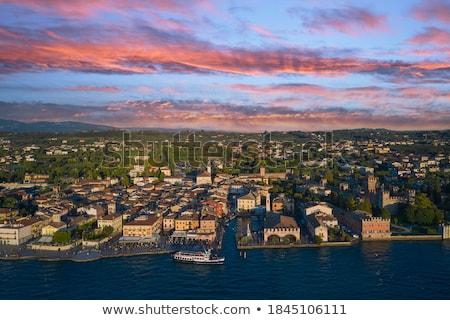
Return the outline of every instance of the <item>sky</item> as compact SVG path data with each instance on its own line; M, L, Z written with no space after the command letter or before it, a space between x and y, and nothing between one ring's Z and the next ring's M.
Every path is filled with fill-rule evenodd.
M149 0L145 1L85 0L0 0L0 118L27 122L40 121L75 121L113 126L121 128L158 128L237 131L241 132L330 130L360 128L382 128L404 130L450 129L450 0L375 0L371 1L325 0L280 1L262 0L213 1L209 0Z

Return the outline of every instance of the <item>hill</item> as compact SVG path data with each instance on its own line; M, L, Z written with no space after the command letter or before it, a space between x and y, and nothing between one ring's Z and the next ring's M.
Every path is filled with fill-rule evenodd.
M50 122L44 121L27 123L13 120L0 119L0 132L64 132L62 133L85 131L100 131L115 130L116 128L108 126L98 125L79 122L70 121L58 122Z

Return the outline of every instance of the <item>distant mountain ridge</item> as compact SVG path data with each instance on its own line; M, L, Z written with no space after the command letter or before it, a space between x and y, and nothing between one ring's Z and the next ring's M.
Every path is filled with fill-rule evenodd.
M49 121L27 122L3 119L0 118L0 132L29 133L38 132L51 133L66 133L75 132L98 131L151 131L173 133L184 131L199 132L206 132L239 133L239 131L223 131L219 129L205 129L199 128L195 129L187 127L174 128L154 127L117 127L86 123L82 122L68 121L55 122ZM450 136L450 129L444 130L399 130L399 131L382 128L351 128L332 130L334 138L348 138L348 134L368 135L367 138L374 138L370 134L376 132L379 134L387 134L391 133L391 136L402 133L411 135L417 138L423 134L429 134L439 132L446 137ZM308 135L312 132L324 133L320 131L289 131L289 133L303 133ZM285 131L271 131L272 134ZM258 134L256 131L252 133Z
M19 133L24 132L59 132L63 133L85 131L99 131L118 130L114 127L70 121L58 122L51 122L45 121L33 122L29 123L12 120L0 119L0 132L15 132Z

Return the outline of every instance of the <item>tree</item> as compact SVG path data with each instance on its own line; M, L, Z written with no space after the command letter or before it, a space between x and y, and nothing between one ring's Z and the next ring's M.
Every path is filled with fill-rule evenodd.
M17 199L13 197L9 197L4 200L3 206L7 208L15 208Z
M356 202L353 196L351 195L349 195L346 200L345 203L345 209L347 209L351 211L356 209L356 206L357 208Z
M283 188L282 187L278 185L274 185L270 190L269 188L269 193L281 193L283 192Z
M248 238L245 236L243 236L240 240L240 245L242 246L246 246L248 243Z
M69 232L67 231L56 231L53 236L53 242L56 243L60 244L63 243L69 243L71 239L71 236Z
M323 239L319 236L316 235L315 238L315 243L319 245L323 242Z
M274 237L269 238L270 242L272 245L276 245L279 244L280 240L280 238L276 236L272 236Z
M354 169L353 171L354 179L357 180L359 179L361 175L359 171L359 170Z
M435 223L442 223L444 215L443 211L438 209L435 204L431 201L425 193L417 194L414 204L409 205L406 209L406 218L409 223L415 223L420 224L427 225Z
M390 219L391 217L391 213L386 208L382 208L381 211L381 218L386 219Z
M339 198L339 194L337 193L338 192L332 191L329 198L329 202L334 205L337 206L339 206L340 199Z
M163 182L165 178L165 176L164 172L160 171L158 173L158 180L161 182Z
M122 181L121 181L123 186L126 187L132 186L131 185L131 183L129 178L128 175L124 175L123 177L122 175Z
M105 236L109 236L113 233L114 229L112 226L105 226L102 231Z
M329 184L333 184L334 180L333 172L331 170L327 169L325 175L326 180L327 178L327 183Z
M359 210L365 211L371 214L373 213L372 210L372 206L371 202L369 198L364 198L361 202L358 207Z
M301 193L297 193L296 191L293 196L295 200L301 200L303 198L303 194Z

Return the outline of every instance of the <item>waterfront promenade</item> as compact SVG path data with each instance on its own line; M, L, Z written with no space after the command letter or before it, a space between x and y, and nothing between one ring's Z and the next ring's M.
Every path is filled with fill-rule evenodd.
M110 258L132 256L162 254L170 254L180 250L203 250L205 247L205 243L190 243L186 244L174 243L167 243L162 245L148 244L115 244L107 243L97 248L85 248L80 245L74 247L68 250L46 250L32 249L25 245L18 246L0 245L0 260L27 260L34 259L44 261L63 261L86 262L93 261L104 258ZM236 245L236 248L243 251L257 249L290 249L336 247L348 247L361 242L358 238L348 242L324 242L320 244L311 243L293 244L286 245L282 244L274 245ZM398 235L392 237L388 240L377 240L382 242L397 241L438 241L443 239L438 235ZM368 242L377 242L375 240ZM212 249L218 250L217 247Z
M97 249L98 248L84 248L81 246L74 247L69 250L41 250L31 249L24 245L18 246L0 245L0 260L24 260L35 259L43 261L59 261L68 260L78 262L85 262L92 261L104 258L110 258L128 256L132 256L156 254L170 254L182 249L199 250L200 246L196 244L178 245L180 244L170 244L166 246L138 245L134 244L134 245L127 244L125 245L106 245Z

